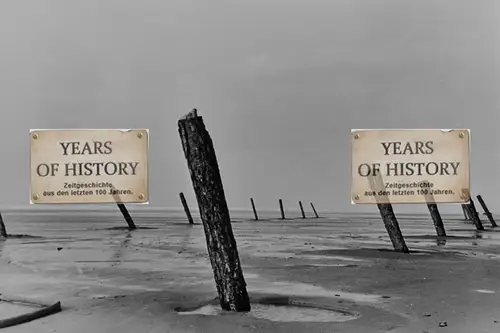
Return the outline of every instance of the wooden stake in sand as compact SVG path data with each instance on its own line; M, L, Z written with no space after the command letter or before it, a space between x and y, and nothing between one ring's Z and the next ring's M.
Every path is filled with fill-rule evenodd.
M433 203L428 203L427 205L433 221L437 234L437 236L444 237L446 236L446 234L443 222L438 208L437 204Z
M477 198L485 214L488 218L492 226L493 227L497 227L497 225L493 217L493 216L489 210L481 196L482 195L477 195Z
M0 237L3 238L7 238L8 236L4 222L1 213L0 214Z
M437 236L441 237L445 237L446 235L445 229L444 226L439 210L432 193L430 193L425 195L426 202L434 224L436 230ZM427 181L423 181L423 183L428 183Z
M222 310L241 312L250 311L251 307L242 268L240 262L235 239L233 234L228 206L226 200L219 168L213 144L202 118L197 115L196 108L178 121L178 129L184 153L190 173L200 212L200 216L204 227L208 251Z
M409 253L409 250L406 244L400 229L397 219L395 215L391 203L387 204L377 204L379 210L384 223L386 229L388 233L394 248L394 250L398 252Z
M133 230L136 229L136 226L125 205L126 204L121 203L117 203L117 205L123 216L128 225L129 229Z
M122 202L121 198L119 194L113 194L114 201L115 201L126 222L127 223L130 230L135 230L136 226L126 207ZM114 186L112 188L114 191Z
M194 224L193 219L188 206L187 202L183 193L181 192L180 191L179 195L181 202L185 211L185 213L187 217L189 224Z
M471 214L469 209L467 205L465 204L461 204L461 205L464 215L465 220L472 220Z
M477 230L484 230L484 228L481 221L478 213L475 207L474 201L471 197L468 206L470 212L472 217L472 220L475 225Z
M302 203L301 201L298 201L301 212L302 218L304 219L306 218Z
M377 206L381 215L384 224L393 245L395 251L398 252L409 253L409 250L406 244L398 223L397 219L395 215L391 203L378 203L377 201ZM385 188L384 183L382 179L380 173L376 176L368 177L371 189L376 192L379 192L380 190Z
M283 202L282 199L279 199L279 206L281 214L281 219L284 220L285 220L285 214L283 206Z
M251 204L253 210L254 218L257 221L258 220L258 216L255 205L253 198L250 198Z
M320 218L319 217L314 206L312 202L310 204L312 209L314 213L316 218Z

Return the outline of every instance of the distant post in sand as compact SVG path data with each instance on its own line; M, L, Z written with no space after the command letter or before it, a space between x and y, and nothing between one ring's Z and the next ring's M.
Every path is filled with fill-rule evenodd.
M434 226L436 230L437 236L441 237L445 237L447 235L446 234L443 222L437 205L435 202L434 195L431 193L426 191L424 196L427 203L428 208L433 221ZM428 183L427 179L420 184L423 184Z
M116 203L126 222L127 223L130 230L135 230L136 226L125 205L122 201L122 200L119 194L115 193L114 195L113 193L113 198ZM113 185L113 190L115 189Z
M438 208L437 204L433 203L428 203L427 206L431 215L437 234L437 236L444 237L446 236L446 234L443 222Z
M117 203L117 205L125 220L128 225L129 229L133 230L136 229L136 226L125 205L126 204L121 203Z
M178 129L184 153L190 173L200 212L200 216L204 227L208 251L222 310L241 312L247 312L251 310L250 302L237 249L237 245L233 234L228 206L226 200L219 168L212 140L206 128L202 118L197 115L198 110L194 109L178 121Z
M257 221L258 220L258 216L255 205L253 198L250 198L251 204L253 210L254 218Z
M379 203L378 201L380 200L377 196L377 205L385 226L394 248L394 250L398 252L409 253L409 250L406 244L398 223L397 219L394 213L391 203ZM374 192L384 187L384 183L382 179L380 173L376 176L367 177L371 188ZM380 201L390 201L384 198Z
M285 220L285 214L283 206L283 202L282 199L279 199L279 206L281 214L281 219L284 220Z
M0 214L0 237L3 238L7 238L8 236L4 222L1 213Z
M379 210L384 223L386 229L388 233L394 248L394 250L398 252L409 253L409 250L406 244L400 229L397 219L395 215L391 204L377 204Z
M477 198L485 214L488 218L492 226L493 227L497 227L497 225L493 217L493 216L489 210L481 196L482 195L477 195Z
M468 206L470 212L472 217L472 220L475 225L477 230L484 230L484 228L481 221L478 213L475 207L474 201L471 197Z
M461 205L463 212L465 220L472 220L472 218L469 208L466 204L461 204Z
M301 201L298 201L301 212L302 218L304 219L306 218L302 203Z
M187 202L183 193L181 192L180 191L179 195L181 202L185 211L185 213L187 217L189 224L194 224L193 219L188 206Z
M310 202L311 207L314 213L316 218L319 218L318 214L312 202Z

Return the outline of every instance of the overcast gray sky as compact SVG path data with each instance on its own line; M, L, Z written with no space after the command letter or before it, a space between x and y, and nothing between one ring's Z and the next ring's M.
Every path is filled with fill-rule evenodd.
M495 1L429 0L329 0L204 1L200 0L2 0L0 7L0 73L1 143L0 204L5 205L28 205L29 181L29 157L28 132L30 128L147 128L151 130L150 153L151 204L155 206L179 206L178 193L182 191L193 205L195 201L177 130L177 119L192 108L198 108L214 141L229 205L234 208L249 208L249 197L254 197L259 208L275 208L279 197L283 198L287 207L295 207L297 200L313 201L320 211L377 211L373 206L350 206L350 128L470 128L472 140L472 191L483 196L494 212L500 201L498 171L500 167L499 138L499 5ZM425 212L425 205L397 207L397 211ZM448 206L441 209L456 212L460 207Z

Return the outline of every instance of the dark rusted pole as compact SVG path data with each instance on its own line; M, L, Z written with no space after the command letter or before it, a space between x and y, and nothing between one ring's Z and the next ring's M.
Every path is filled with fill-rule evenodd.
M125 205L126 204L121 203L117 203L117 205L123 216L125 220L128 225L129 229L134 230L132 229L136 229L136 226Z
M3 238L7 238L8 236L4 222L1 213L0 214L0 237Z
M281 219L284 220L285 218L285 211L284 213L283 203L282 199L279 199L279 206L281 214Z
M484 230L484 228L481 221L478 213L475 207L474 201L471 197L468 206L470 213L471 211L472 220L475 225L477 230Z
M489 210L481 196L482 195L477 195L477 198L485 214L488 218L492 226L493 227L497 227L496 221L494 220L493 216Z
M255 205L253 198L250 198L252 208L254 216L254 218L257 222L258 219L258 216Z
M250 302L233 232L231 225L230 215L226 200L219 168L212 140L206 128L202 118L197 115L196 108L178 121L178 129L198 204L201 218L205 232L207 247L222 310L241 312L247 312L251 310Z
M188 220L189 224L194 224L192 216L186 200L184 195L182 191L181 193L180 191L179 196L184 209L186 215Z
M310 204L312 209L314 213L316 218L319 218L318 214L312 202Z
M303 207L302 202L300 201L298 201L301 212L302 218L305 219L306 217Z

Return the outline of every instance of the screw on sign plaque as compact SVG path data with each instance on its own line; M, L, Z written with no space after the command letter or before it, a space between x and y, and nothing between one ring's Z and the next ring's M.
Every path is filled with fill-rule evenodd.
M407 130L399 129L395 130L352 130L351 135L351 196L353 204L398 203L427 203L431 195L435 203L467 203L470 198L469 166L470 146L470 131L466 129L449 130L429 129L418 130L414 129ZM375 183L370 181L371 178L379 180Z
M147 129L129 130L77 130L30 130L31 171L30 178L30 202L35 204L124 203L148 203L149 199L148 190L148 161L149 133Z

